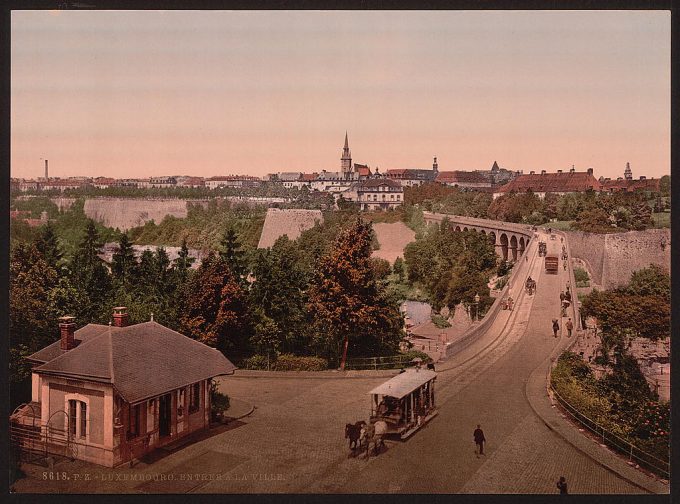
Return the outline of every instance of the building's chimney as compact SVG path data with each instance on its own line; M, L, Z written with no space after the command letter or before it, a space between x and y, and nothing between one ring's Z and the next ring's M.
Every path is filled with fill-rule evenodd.
M646 180L646 176L640 176L639 180Z
M560 174L562 173L562 170L557 170L557 173Z
M124 327L128 326L129 316L127 312L127 307L120 306L122 307L113 307L113 326L118 327Z
M535 174L535 171L531 170L530 173L531 175Z
M545 175L546 174L546 170L541 170L541 175Z
M572 166L571 170L570 168L570 173L575 173L575 168Z
M60 338L60 346L61 350L67 351L75 347L75 339L74 335L75 329L75 317L71 316L64 316L59 318Z
M48 161L49 160L45 159L45 180L47 181L49 180L48 173Z
M587 171L588 175L593 176L593 168L588 168Z

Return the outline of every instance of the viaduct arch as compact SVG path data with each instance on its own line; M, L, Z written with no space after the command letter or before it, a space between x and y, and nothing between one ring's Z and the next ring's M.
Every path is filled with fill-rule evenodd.
M439 223L446 218L448 218L455 232L472 230L483 233L494 244L497 254L505 260L516 261L523 256L534 234L531 226L506 222L435 213L424 212L425 223Z

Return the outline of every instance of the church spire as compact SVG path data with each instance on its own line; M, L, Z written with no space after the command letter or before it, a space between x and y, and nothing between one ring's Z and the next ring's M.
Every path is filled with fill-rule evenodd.
M346 130L345 142L341 159L341 170L343 174L345 179L349 179L351 177L352 169L352 162L351 153L348 144L348 136Z

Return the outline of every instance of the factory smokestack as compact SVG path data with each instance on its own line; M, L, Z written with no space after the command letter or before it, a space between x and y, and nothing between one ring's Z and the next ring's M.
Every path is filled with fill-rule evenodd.
M45 180L47 181L49 179L48 174L48 161L49 160L45 159Z

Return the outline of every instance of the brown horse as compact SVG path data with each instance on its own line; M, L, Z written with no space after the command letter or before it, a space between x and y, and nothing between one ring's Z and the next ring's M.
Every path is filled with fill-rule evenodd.
M345 439L349 438L349 448L354 451L358 447L357 444L358 441L360 446L362 428L366 425L365 421L361 420L353 424L347 423L345 427Z

